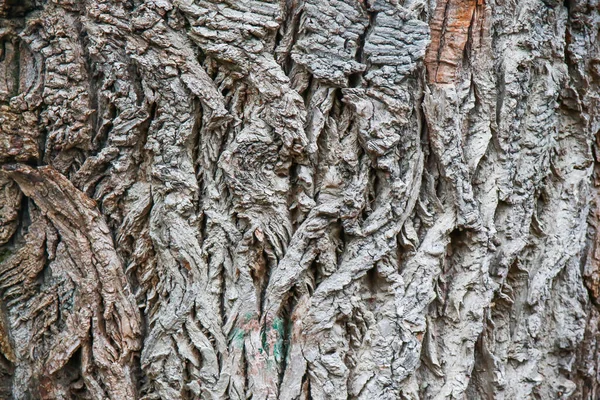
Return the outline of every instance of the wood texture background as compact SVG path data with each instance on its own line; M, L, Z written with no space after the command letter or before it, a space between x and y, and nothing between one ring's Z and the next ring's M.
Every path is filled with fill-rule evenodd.
M362 399L600 399L599 376L600 271L597 136L600 129L600 3L595 0L327 0L0 0L0 399Z

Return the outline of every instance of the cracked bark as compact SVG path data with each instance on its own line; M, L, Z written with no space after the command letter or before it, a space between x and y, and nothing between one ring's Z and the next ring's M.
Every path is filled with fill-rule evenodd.
M0 398L29 399L522 399L596 399L600 394L600 219L600 161L597 135L600 130L600 10L590 0L523 0L516 2L473 0L292 0L288 1L146 0L0 0Z

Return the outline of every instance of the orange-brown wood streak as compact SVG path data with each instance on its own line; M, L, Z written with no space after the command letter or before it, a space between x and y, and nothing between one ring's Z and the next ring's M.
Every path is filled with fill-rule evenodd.
M469 31L477 4L477 0L440 0L437 5L433 16L430 22L431 36L431 42L426 52L425 61L429 83L450 83L454 80L458 67L462 61L463 53L469 37Z

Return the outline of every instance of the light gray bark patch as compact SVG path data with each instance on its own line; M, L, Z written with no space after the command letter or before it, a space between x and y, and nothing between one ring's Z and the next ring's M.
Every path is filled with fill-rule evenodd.
M316 0L303 1L299 22L299 29L297 42L294 46L291 57L295 62L306 67L311 74L316 78L338 87L347 87L349 75L362 72L367 68L365 64L356 60L362 56L365 35L369 22L369 18L365 3L358 0L336 0L329 2L323 2Z

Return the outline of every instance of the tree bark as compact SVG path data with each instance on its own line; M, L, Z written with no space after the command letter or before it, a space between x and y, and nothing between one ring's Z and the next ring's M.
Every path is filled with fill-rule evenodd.
M600 399L600 165L596 137L600 129L600 7L593 0L404 0L0 0L0 399L527 399Z

